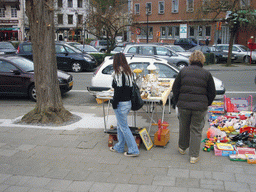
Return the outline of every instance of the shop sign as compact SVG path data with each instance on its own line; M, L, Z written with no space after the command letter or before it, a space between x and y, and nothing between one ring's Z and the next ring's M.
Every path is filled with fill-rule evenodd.
M17 20L0 20L0 23L19 23L19 21Z

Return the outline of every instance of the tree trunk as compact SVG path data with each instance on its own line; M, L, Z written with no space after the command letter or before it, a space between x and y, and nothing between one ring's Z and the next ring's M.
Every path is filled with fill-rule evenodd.
M26 0L26 13L29 19L30 32L33 52L33 59L35 71L35 82L37 102L36 103L35 109L24 115L21 121L27 123L39 123L46 124L50 123L59 124L70 120L73 115L68 111L64 107L62 101L57 74L57 64L55 52L55 45L54 22L54 0Z
M227 66L231 66L232 50L234 40L236 32L233 30L231 30L230 37L229 46L228 59L226 65Z

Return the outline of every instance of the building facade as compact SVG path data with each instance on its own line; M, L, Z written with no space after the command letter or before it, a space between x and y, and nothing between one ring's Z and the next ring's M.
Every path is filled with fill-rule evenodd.
M131 8L134 15L135 21L138 25L135 27L131 28L131 41L144 42L155 42L174 43L175 39L182 38L193 38L197 41L205 42L206 38L210 39L210 44L216 44L219 37L222 43L229 43L230 34L228 25L220 21L227 16L227 12L222 12L213 22L213 14L209 14L205 16L200 15L198 8L202 6L203 0L133 0L132 2ZM246 44L251 35L256 35L255 30L249 31L245 30L239 32L236 37L235 43ZM256 1L244 0L240 0L241 9L246 6L243 4L254 6L256 9Z
M25 30L25 26L24 21L25 21L24 16L24 0L1 0L0 3L0 41L20 41L24 39L25 33L24 35Z

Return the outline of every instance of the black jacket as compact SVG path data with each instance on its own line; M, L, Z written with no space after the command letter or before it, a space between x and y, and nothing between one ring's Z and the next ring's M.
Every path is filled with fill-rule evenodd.
M126 86L125 83L125 77L123 73L122 74L122 86L120 87L118 87L116 82L114 78L112 82L112 86L114 89L114 94L112 102L112 105L113 109L116 109L119 102L122 101L127 101L131 100L132 88L133 87Z
M193 110L202 111L207 110L208 106L212 103L216 95L216 93L214 81L212 76L210 72L197 65L190 65L190 66L183 68L179 73L174 82L172 90L173 92L173 101L175 105L176 103L178 108Z

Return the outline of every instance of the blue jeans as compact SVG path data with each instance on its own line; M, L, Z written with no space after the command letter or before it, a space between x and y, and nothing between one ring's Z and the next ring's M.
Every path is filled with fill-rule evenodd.
M131 101L125 101L123 102L119 102L117 106L117 109L114 110L116 116L117 122L117 130L118 144L117 142L113 148L117 151L117 152L122 153L124 152L125 142L128 148L128 153L135 154L139 154L139 150L134 137L128 125L127 117L131 109Z

